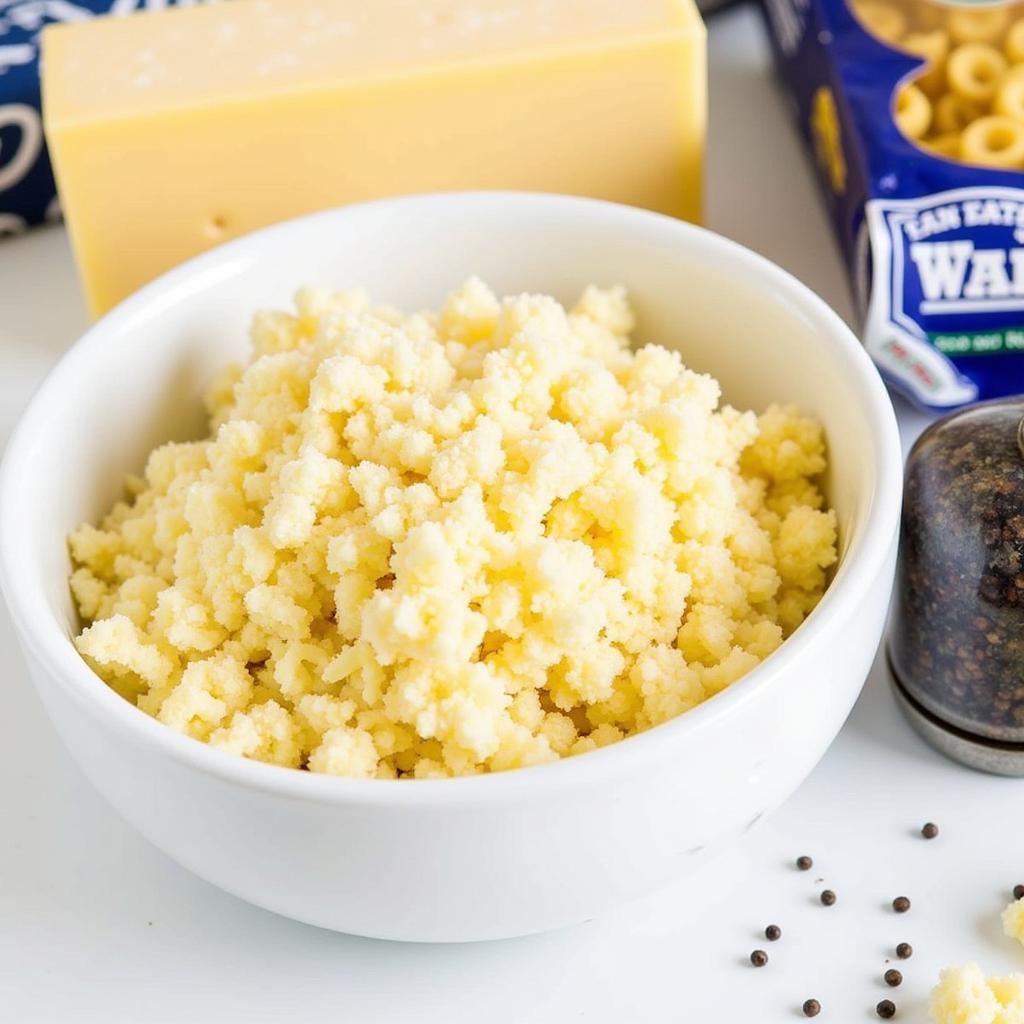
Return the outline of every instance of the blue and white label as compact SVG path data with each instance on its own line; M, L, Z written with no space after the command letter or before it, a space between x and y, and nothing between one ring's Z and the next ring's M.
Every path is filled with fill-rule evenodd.
M1024 189L979 185L911 199L869 199L866 210L872 253L873 285L865 328L865 344L889 381L922 404L939 409L959 405L979 398L976 368L985 369L986 357L1024 354ZM964 360L971 368L970 377L964 371Z

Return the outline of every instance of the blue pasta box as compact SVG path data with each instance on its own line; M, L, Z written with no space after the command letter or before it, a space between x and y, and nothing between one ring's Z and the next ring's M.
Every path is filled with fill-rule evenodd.
M80 21L98 16L123 16L146 10L195 4L200 0L0 0L0 236L18 233L33 224L59 219L59 207L41 124L39 66L39 38L42 30L48 23Z
M986 4L961 0L763 0L778 69L792 100L797 122L815 162L862 317L864 343L888 384L923 408L941 410L992 397L1024 392L1024 4Z

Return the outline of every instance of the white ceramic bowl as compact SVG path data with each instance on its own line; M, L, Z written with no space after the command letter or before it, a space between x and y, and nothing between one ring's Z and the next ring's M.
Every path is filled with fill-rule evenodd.
M900 492L901 456L893 410L873 366L848 327L808 289L761 257L703 230L636 209L579 199L535 194L475 193L399 198L325 212L260 231L201 256L155 281L100 321L70 350L39 389L11 440L0 476L0 580L36 687L52 720L85 775L122 815L171 857L220 888L289 917L350 933L407 940L452 941L513 936L574 923L676 877L783 801L818 762L852 707L880 638L892 579ZM431 305L473 272L502 292L533 289L571 300L587 282L627 284L639 309L639 337L680 348L688 364L718 376L731 403L758 409L773 401L795 401L825 422L832 461L828 488L841 528L841 558L834 580L817 609L777 653L736 685L678 719L604 750L559 763L488 776L439 781L366 781L320 776L239 759L179 736L118 697L81 661L70 640L77 627L67 585L66 533L82 520L93 520L119 495L122 478L158 443L195 434L201 424L198 394L212 371L245 351L248 318L255 308L286 303L301 283L367 286L377 299L408 308Z

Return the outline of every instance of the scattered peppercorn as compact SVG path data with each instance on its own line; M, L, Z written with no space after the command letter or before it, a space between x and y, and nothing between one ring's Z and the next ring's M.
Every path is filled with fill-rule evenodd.
M885 972L884 977L885 983L891 987L897 987L902 983L903 979L902 973L896 969L890 969Z
M768 961L768 956L766 952L760 949L756 949L750 953L750 962L756 967L762 967L766 965Z
M911 908L911 901L906 896L899 896L893 900L892 905L894 911L898 913L905 913Z
M820 895L820 900L823 905L827 906L831 906L835 904L837 899L836 895L832 890L826 889Z
M894 1017L896 1013L896 1005L890 1000L886 999L879 1002L876 1007L876 1012L879 1017L883 1019L890 1019Z
M770 941L776 941L781 938L781 929L778 925L771 924L765 928L765 937Z
M813 865L813 861L810 856L802 855L796 859L796 865L800 871L805 871L810 870Z
M896 946L896 953L899 959L909 959L913 954L913 948L909 943L901 942Z
M821 1005L819 1001L813 998L805 1001L802 1007L803 1012L806 1017L815 1017L821 1012Z
M1013 893L1014 899L1019 900L1024 898L1024 884L1016 884L1013 889Z
M926 822L921 829L921 833L924 838L929 840L935 838L939 832L938 826L931 822Z

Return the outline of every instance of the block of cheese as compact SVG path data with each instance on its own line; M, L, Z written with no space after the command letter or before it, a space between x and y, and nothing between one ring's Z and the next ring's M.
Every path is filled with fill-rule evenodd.
M699 217L706 106L704 28L691 0L235 0L210 6L178 8L46 28L43 41L44 123L67 222L91 312L99 314L157 274L211 245L273 222L315 210L387 195L462 188L521 189L581 194L647 207L691 220Z

